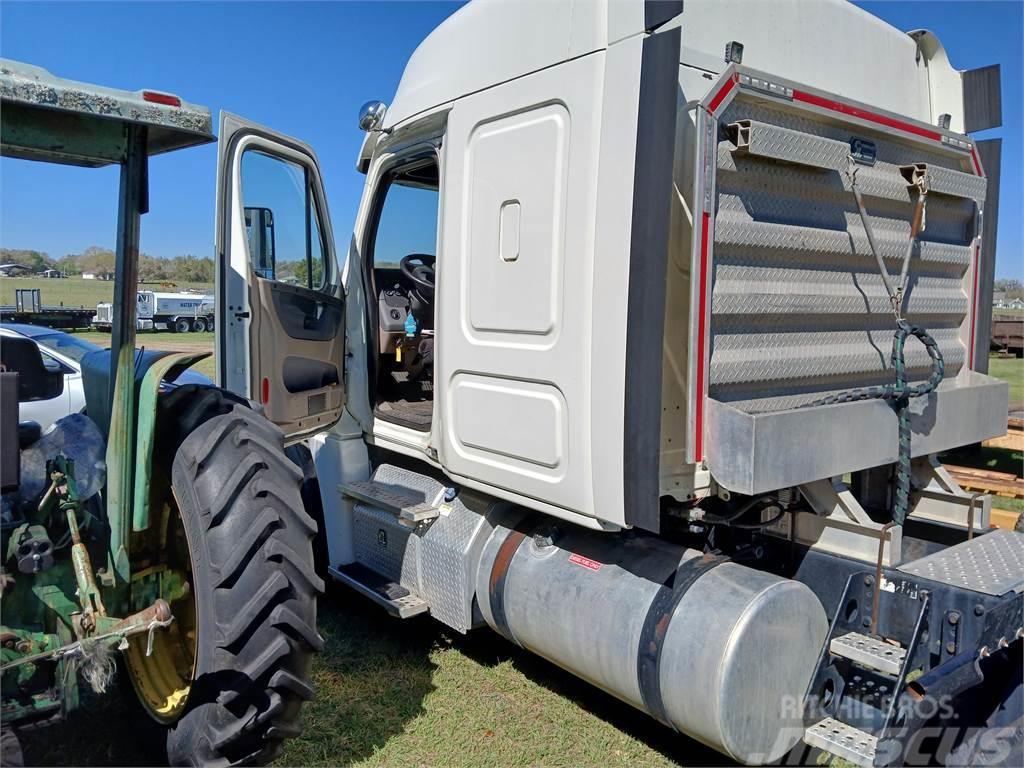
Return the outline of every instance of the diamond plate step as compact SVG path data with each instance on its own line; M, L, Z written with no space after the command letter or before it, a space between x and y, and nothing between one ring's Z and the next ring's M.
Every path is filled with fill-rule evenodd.
M415 496L414 492L404 493L386 485L372 481L356 481L340 485L339 489L344 495L377 507L396 515L404 524L413 525L436 518L440 515L440 510L432 504Z
M906 654L906 649L873 637L855 632L851 632L845 635L831 639L829 649L830 653L850 660L864 667L895 676L899 676Z
M825 719L807 728L803 739L807 745L818 748L863 768L873 767L877 743L877 737L832 718Z
M403 619L427 612L429 608L428 603L419 596L360 564L351 564L336 567L330 566L328 570L332 577L350 587L379 605L393 615Z
M1002 595L1009 591L1019 592L1024 591L1024 536L1017 532L999 529L960 543L923 558L900 565L899 570L908 574L994 596Z

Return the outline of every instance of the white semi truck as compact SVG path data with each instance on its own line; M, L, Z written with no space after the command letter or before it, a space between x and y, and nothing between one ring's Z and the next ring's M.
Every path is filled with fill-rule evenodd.
M403 619L425 612L461 633L485 626L741 763L804 762L818 749L863 766L901 764L922 749L938 762L1020 764L1024 537L989 529L990 500L958 488L935 455L1001 434L1006 427L1008 387L983 371L983 224L994 198L973 133L998 124L998 68L958 72L932 33L899 31L846 2L566 2L473 2L456 12L416 48L390 105L370 101L359 118L366 135L356 166L367 178L353 233L334 238L320 167L311 146L230 114L221 116L217 205L218 383L257 402L292 442L309 439L331 575ZM273 260L306 263L300 285L274 280Z
M359 116L366 137L356 165L367 185L341 270L316 155L308 145L227 114L221 118L217 206L218 380L237 394L193 384L160 396L158 382L198 356L134 351L139 227L147 199L147 156L212 140L210 112L163 91L122 91L59 79L37 67L0 61L5 156L122 168L113 346L82 360L88 415L41 435L9 415L48 385L35 348L4 344L4 414L4 482L4 761L8 725L46 722L78 703L72 664L99 689L109 682L107 649L126 646L125 668L144 709L164 730L146 738L176 764L267 763L299 729L299 707L313 696L309 663L318 648L313 536L322 538L328 574L403 620L424 613L462 633L486 626L677 730L743 763L817 764L830 753L857 765L1024 765L1024 537L989 527L990 500L961 490L936 455L1005 432L1008 387L984 375L997 151L973 135L999 123L998 69L957 72L929 32L904 33L843 2L471 2L443 24L412 55L390 107L370 101ZM87 470L106 467L103 514L79 527L75 509L104 479Z
M934 760L1020 762L1023 538L988 526L989 499L964 493L937 462L936 453L1006 432L1008 387L978 371L988 339L978 323L983 220L992 197L973 132L998 123L997 69L959 73L928 31L902 32L844 2L581 2L474 2L459 10L416 48L390 105L370 101L359 116L367 135L355 167L368 178L352 236L335 240L317 159L309 145L230 115L221 116L217 222L218 383L257 401L292 440L310 438L332 576L402 618L426 612L461 633L484 625L742 764L806 759L817 749L865 766L901 763L937 732L950 734ZM305 286L271 280L247 210L265 209L274 225L274 258L307 262Z
M215 322L215 302L213 296L193 293L175 293L140 290L137 294L137 327L141 330L170 330L180 333L213 331ZM110 302L98 303L92 325L99 330L110 330L112 326L113 306Z

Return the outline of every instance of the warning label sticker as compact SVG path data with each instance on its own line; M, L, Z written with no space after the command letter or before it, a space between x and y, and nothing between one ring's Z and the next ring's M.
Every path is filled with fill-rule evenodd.
M573 553L568 558L569 562L579 565L594 571L600 570L603 564L601 563L578 554Z

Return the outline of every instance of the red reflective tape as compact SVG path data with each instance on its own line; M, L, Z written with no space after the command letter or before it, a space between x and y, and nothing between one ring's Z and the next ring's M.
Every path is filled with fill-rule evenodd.
M568 558L569 562L582 566L593 571L597 571L601 569L602 563L583 556L578 554L573 553Z
M974 254L974 272L972 280L971 323L970 346L968 352L968 368L974 370L974 356L976 343L977 303L980 266L980 245L975 245ZM971 160L977 176L983 176L982 170L976 154L976 149L972 145L971 152Z
M269 401L269 388L270 384L268 378L262 378L261 395L261 400L262 404L266 405Z
M858 118L941 142L941 134L925 128L835 101L797 90L793 90L793 101L799 101L823 108L849 115Z
M968 351L968 368L974 370L974 354L976 343L976 332L978 287L980 266L980 246L976 245L974 251L974 267L971 308L972 315L971 324L970 347Z
M704 361L705 353L707 289L708 243L710 224L710 215L707 211L702 213L702 223L699 280L698 323L696 366L695 448L695 461L700 462L703 457L703 419L705 368Z
M979 176L983 175L979 160L978 160L975 149L972 145L971 152L971 157L975 172Z
M709 112L713 114L734 87L738 81L738 75L734 74L722 87L715 95L709 104L708 108Z

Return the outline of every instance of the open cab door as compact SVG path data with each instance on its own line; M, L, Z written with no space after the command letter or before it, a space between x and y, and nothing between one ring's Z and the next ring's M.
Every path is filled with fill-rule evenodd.
M344 359L345 355L344 296L317 156L308 145L227 113L222 113L219 136L217 197L216 346L218 385L262 404L266 415L293 440L327 429L340 418L344 404Z

